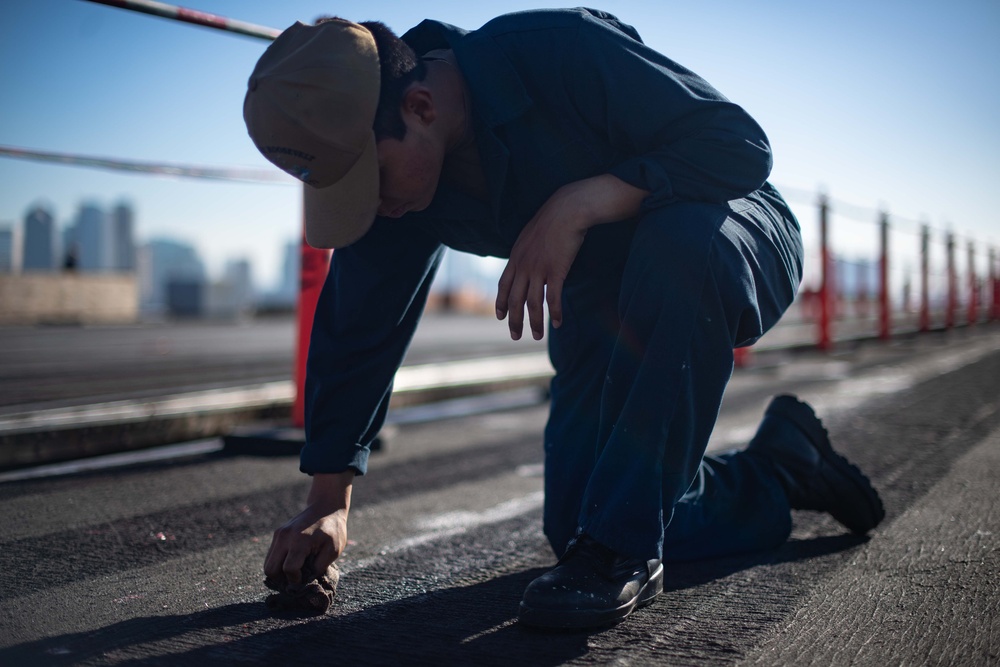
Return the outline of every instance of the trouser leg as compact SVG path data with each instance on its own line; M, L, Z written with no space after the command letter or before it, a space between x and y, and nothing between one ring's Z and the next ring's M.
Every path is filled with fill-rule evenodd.
M725 207L694 204L670 207L658 216L646 216L638 227L624 273L619 304L620 330L608 367L601 405L597 460L581 502L580 525L585 532L619 552L643 558L662 554L664 532L678 503L701 473L708 493L692 495L679 510L677 536L697 534L719 555L770 547L786 539L790 521L788 507L777 479L759 462L746 455L701 462L732 370L732 347L754 340L773 325L791 302L801 273L801 249L796 230L779 231ZM669 530L672 547L680 547Z
M550 415L545 431L545 486L544 531L556 555L561 556L570 540L578 531L580 503L597 459L600 407L606 372L619 329L617 309L621 274L612 266L602 265L599 275L591 274L586 263L589 254L579 262L563 290L563 324L559 329L548 328L550 358L556 371L550 387ZM601 238L590 238L591 246L600 245Z
M742 451L704 456L693 484L685 495L674 505L672 518L664 533L663 558L668 561L683 561L731 555L778 547L786 541L791 529L790 506L786 495L775 475L772 463L763 457Z
M689 205L672 207L671 214L681 215L688 223L684 228L667 229L670 220L646 219L637 230L622 283L619 309L621 329L609 363L602 396L597 459L581 503L579 522L583 531L618 552L646 559L662 555L663 535L674 505L690 486L699 468L731 372L733 344L719 287L709 266L713 238L725 215L723 208ZM665 257L662 251L674 244Z

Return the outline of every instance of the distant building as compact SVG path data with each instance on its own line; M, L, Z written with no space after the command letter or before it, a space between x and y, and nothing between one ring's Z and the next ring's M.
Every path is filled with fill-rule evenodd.
M252 308L255 292L253 280L252 264L247 258L228 260L226 265L222 281L232 285L235 302L240 309Z
M76 221L75 221L63 228L62 237L62 254L59 260L60 264L63 269L74 270L77 268L79 251L78 250Z
M210 284L204 302L204 315L215 318L241 318L252 314L255 310L255 293L253 283L251 262L245 259L228 260L221 280Z
M23 271L52 271L56 269L56 232L54 218L50 211L41 206L35 206L27 213L24 222Z
M15 249L16 249L13 224L0 225L0 273L11 273L16 272Z
M300 281L299 270L301 251L300 243L293 241L284 244L281 270L277 282L272 290L258 294L256 302L258 312L267 313L287 312L293 310L297 303Z
M301 279L300 272L301 255L302 251L300 241L292 241L285 245L278 293L285 296L293 305L297 299Z
M203 285L207 282L205 267L194 246L180 241L165 239L153 239L139 249L137 266L140 283L140 307L143 313L163 315L170 312L168 294L168 287L171 282L176 283L174 305L183 304L182 308L187 314L193 307L200 310L202 302L200 287L197 297L192 296L196 290L192 285Z
M206 285L204 281L184 278L169 278L165 285L165 296L166 310L169 315L177 317L200 317L204 315L205 307L204 303L205 299Z
M91 272L111 270L113 265L112 252L112 240L110 222L108 216L104 210L95 204L87 203L80 206L77 218L75 236L77 255L77 268L81 271L87 271Z
M131 272L136 269L136 250L134 236L134 210L127 202L121 202L116 205L111 214L111 227L110 231L111 249L111 269L116 271Z

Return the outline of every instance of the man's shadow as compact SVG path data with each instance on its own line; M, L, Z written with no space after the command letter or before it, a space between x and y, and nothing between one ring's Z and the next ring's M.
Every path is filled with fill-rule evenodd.
M351 579L367 576L360 571L345 577L331 612L324 617L271 616L262 601L237 603L189 614L141 617L122 621L96 631L68 634L31 642L0 650L0 664L18 665L69 664L91 662L111 653L124 664L200 664L237 662L249 664L352 663L370 665L410 663L508 665L513 664L558 665L588 653L588 638L604 629L553 633L530 629L516 623L517 608L524 588L546 568L534 568L463 586L433 590L351 611L350 607L366 603L360 591L352 590ZM704 585L757 565L810 559L851 549L866 540L849 534L789 542L776 551L703 561L667 564L665 595ZM366 575L391 588L391 574L376 571ZM655 613L655 603L647 613Z

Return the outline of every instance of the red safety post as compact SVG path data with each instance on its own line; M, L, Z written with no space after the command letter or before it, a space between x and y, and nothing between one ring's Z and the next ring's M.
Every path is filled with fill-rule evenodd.
M314 248L307 243L305 235L304 214L305 209L303 204L303 220L300 247L300 287L297 304L297 335L294 370L296 389L292 412L293 426L299 428L304 426L304 406L306 367L312 326L319 297L328 272L331 258L331 251Z
M946 237L947 297L945 319L945 329L950 329L954 327L955 323L955 311L957 307L957 278L955 264L954 249L954 236L952 232L948 232Z
M919 323L919 332L927 332L930 330L929 278L929 227L925 223L921 228L921 285Z
M818 348L823 351L828 351L832 347L831 324L831 304L834 290L831 261L828 240L828 212L829 206L827 197L821 193L819 200L820 233L821 279L819 294L820 307L818 335Z
M990 321L1000 319L1000 276L997 271L995 251L992 247L989 251L989 270L991 289L991 296L992 306L990 310Z
M888 215L882 211L880 218L880 250L879 273L879 303L880 307L879 328L879 338L884 341L890 339L891 333L891 326L888 260L889 226Z
M974 242L970 240L968 243L968 277L969 299L967 314L967 324L970 326L974 325L978 320L979 299L978 298L978 282L975 264L975 251Z

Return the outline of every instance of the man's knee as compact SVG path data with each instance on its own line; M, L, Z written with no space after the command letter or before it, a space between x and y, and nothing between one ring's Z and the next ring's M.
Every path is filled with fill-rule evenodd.
M655 301L662 300L663 304L695 303L701 293L710 260L713 237L726 218L728 210L725 206L692 202L685 202L650 211L643 215L634 234L626 267L622 295L626 303L633 294L642 294Z
M632 242L631 251L633 255L648 256L653 260L662 262L672 258L682 260L706 256L708 247L715 233L722 225L730 211L727 205L698 202L682 202L645 212L641 219Z

